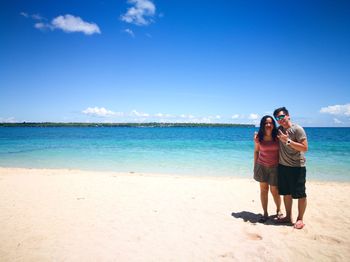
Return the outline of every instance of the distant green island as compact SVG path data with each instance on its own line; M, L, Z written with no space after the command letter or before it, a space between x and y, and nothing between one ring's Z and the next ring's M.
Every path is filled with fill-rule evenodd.
M251 124L239 124L217 123L161 123L157 122L141 123L82 123L74 122L70 123L52 122L23 122L19 123L0 123L0 127L255 127Z

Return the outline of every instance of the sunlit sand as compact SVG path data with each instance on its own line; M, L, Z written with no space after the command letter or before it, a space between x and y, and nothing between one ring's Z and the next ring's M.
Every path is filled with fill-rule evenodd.
M241 179L229 177L197 177L131 173L93 172L68 170L0 168L0 261L236 261L350 261L350 184L330 182L307 182L308 206L305 216L305 229L297 230L287 225L275 225L272 218L265 224L257 223L258 215L261 211L259 196L259 185L252 179ZM269 214L274 215L273 203L270 197ZM296 217L296 203L293 208Z

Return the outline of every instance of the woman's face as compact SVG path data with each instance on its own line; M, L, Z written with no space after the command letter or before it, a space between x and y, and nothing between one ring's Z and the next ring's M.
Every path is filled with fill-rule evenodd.
M264 126L265 134L271 134L274 127L274 124L272 118L271 119L270 117L266 119L265 122Z

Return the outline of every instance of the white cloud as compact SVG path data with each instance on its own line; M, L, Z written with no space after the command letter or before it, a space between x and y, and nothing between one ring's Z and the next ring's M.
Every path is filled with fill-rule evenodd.
M135 37L135 36L134 32L130 29L126 29L123 31L133 37Z
M201 117L203 118L193 120L192 122L201 123L211 123L212 122L212 118L208 117Z
M139 117L148 117L151 116L147 113L139 112L135 110L133 110L130 115L132 116Z
M342 124L344 123L340 120L336 118L333 119L333 120L335 124Z
M240 115L238 114L236 114L231 117L232 119L236 119L240 118Z
M51 29L52 29L50 25L46 23L38 22L40 23L35 23L34 27L40 30Z
M100 107L88 107L88 108L82 111L82 113L93 116L104 117L112 116L117 115L122 115L122 113L116 113L112 111L108 110L103 107L99 108Z
M249 114L248 118L252 124L256 125L256 127L259 123L259 119L258 121L259 116L258 114L252 113L250 114Z
M118 112L114 112L103 107L89 107L82 111L82 113L88 115L98 117L103 117L111 119L115 119L117 117L122 117L118 119L118 121L145 122L160 122L183 123L229 123L231 119L236 119L235 121L241 120L243 124L244 123L258 124L259 115L253 113L248 116L238 114L231 116L212 115L206 116L197 116L190 114L183 114L177 115L158 112L159 113L151 114L140 111L134 110L126 113Z
M69 14L65 14L67 15L57 17L52 20L51 25L52 25L54 29L60 29L64 31L69 33L72 32L81 32L87 35L91 35L96 33L100 34L101 32L98 26L94 23L89 23L84 21L79 17L74 16Z
M257 120L259 117L259 115L257 114L251 113L248 118L252 120Z
M182 114L181 113L180 118L189 119L194 119L195 117L193 115L189 114L190 115Z
M207 122L212 122L213 120L215 121L221 119L221 116L220 115L216 115L214 116L210 116L198 118L202 121Z
M329 106L321 108L320 113L325 113L333 115L337 115L341 116L342 115L346 116L350 116L350 102L349 104L341 105L337 105Z
M216 122L222 118L220 115L210 116L204 116L200 117L189 114L182 114L178 116L173 117L178 120L176 122L194 123L209 123Z
M32 17L32 18L36 20L44 20L45 18L38 14L34 14L30 16Z
M37 21L34 25L35 28L41 30L51 29L52 30L54 29L52 25L48 23L42 21L48 20L47 19L38 14L29 14L25 12L22 12L19 14L26 18L30 18Z
M158 113L154 115L155 117L160 118L173 118L173 116L169 114L159 113Z
M133 6L129 8L125 14L121 16L121 20L125 22L137 25L147 25L151 22L153 21L152 18L155 14L156 10L156 8L152 1L148 0L128 0L128 3L133 5Z
M20 12L20 15L26 18L29 18L40 21L42 20L46 20L46 18L45 18L39 14L29 14L25 12Z
M24 17L29 18L29 14L24 12L20 12L20 16L21 15Z
M14 123L19 121L15 121L17 120L13 117L4 118L0 117L0 122L3 123Z
M83 21L80 17L71 15L69 14L58 16L51 21L51 23L43 22L47 19L38 14L31 15L21 11L20 15L27 18L30 18L37 21L34 25L35 29L44 30L48 29L51 30L59 29L65 32L69 33L76 32L80 32L89 35L95 34L100 34L101 32L97 24Z

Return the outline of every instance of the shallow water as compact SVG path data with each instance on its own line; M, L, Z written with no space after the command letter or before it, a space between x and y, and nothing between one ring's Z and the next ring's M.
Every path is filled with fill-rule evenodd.
M114 127L110 128L102 127L81 128L77 127L38 128L24 127L8 127L0 129L0 167L59 168L70 168L88 170L101 170L121 172L144 172L193 175L235 176L246 177L252 177L253 149L254 145L252 139L255 128L241 127L177 127L165 128L158 127L152 128ZM305 128L309 143L309 150L306 154L307 162L307 175L309 179L320 180L350 181L350 128Z

